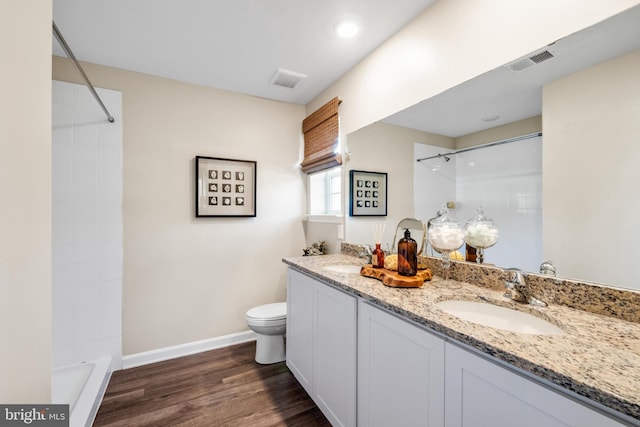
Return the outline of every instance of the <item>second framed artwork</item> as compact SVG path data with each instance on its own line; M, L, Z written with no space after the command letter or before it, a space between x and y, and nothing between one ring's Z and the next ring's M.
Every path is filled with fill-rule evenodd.
M256 217L256 162L252 161L196 156L196 217L234 216L247 217Z
M350 191L349 198L349 216L387 216L387 173L351 170L349 174Z

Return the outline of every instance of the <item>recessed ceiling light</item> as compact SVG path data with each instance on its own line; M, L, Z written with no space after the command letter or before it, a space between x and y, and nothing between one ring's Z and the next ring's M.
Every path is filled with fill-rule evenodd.
M359 26L353 21L349 20L345 20L338 23L335 28L336 33L341 37L346 38L351 38L357 35L359 31Z

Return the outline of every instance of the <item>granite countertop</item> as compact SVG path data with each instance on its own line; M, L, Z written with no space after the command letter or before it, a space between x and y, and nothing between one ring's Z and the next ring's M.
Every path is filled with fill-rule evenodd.
M442 279L436 276L419 288L394 288L383 285L380 281L355 274L334 273L321 267L333 264L365 264L361 258L345 255L316 256L284 258L284 262L295 269L308 274L381 307L521 369L554 384L583 396L640 421L640 324L594 314L560 305L550 305L546 307L534 307L511 301L503 296L502 292L463 282ZM564 330L565 334L556 336L528 335L490 328L461 320L433 306L438 302L451 299L478 301L487 300L495 304L528 312L555 324Z

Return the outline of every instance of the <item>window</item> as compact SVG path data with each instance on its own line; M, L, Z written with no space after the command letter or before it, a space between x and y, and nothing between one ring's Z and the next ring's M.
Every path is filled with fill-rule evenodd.
M309 175L309 215L342 215L342 190L341 167L336 167L331 169Z

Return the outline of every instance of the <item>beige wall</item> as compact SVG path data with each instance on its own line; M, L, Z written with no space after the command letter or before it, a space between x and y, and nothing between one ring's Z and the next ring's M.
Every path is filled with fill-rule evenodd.
M301 219L304 203L304 181L298 167L301 122L304 117L304 106L282 103L91 64L82 64L95 86L123 92L124 135L124 204L123 351L126 355L234 333L246 330L244 314L247 309L260 304L285 300L286 269L280 258L300 254L305 243ZM257 218L194 218L194 159L197 155L257 161ZM79 76L67 60L54 57L53 79L77 82Z
M553 260L560 275L638 289L636 260L640 254L637 244L640 234L637 223L640 217L640 200L638 196L638 184L640 180L640 83L640 50L544 85L543 93L543 123L544 139L543 162L543 222L544 258Z
M22 0L3 0L0 15L0 50L3 54L0 83L0 211L0 342L0 403L50 403L51 361L51 232L51 83L50 79L52 36L51 15L52 1L26 2Z
M485 144L534 133L542 131L542 116L535 116L530 118L525 119L499 126L489 129L462 136L455 139L455 149L461 149L468 148L473 146Z
M544 1L534 0L495 0L489 1L448 0L436 2L421 15L385 43L338 81L307 105L307 111L312 112L333 97L338 95L343 101L340 108L342 133L347 134L495 68L637 4L639 0L595 1L571 0Z
M392 243L396 227L401 219L414 216L414 168L415 164L414 147L415 142L449 148L453 148L454 142L453 138L428 133L383 123L375 123L350 134L347 141L350 157L345 167L345 211L347 212L345 226L345 240L350 243L365 244L374 244L371 228L373 223L385 222L385 231L382 243ZM388 174L388 204L386 217L348 217L349 180L348 170L361 170L377 172L384 172Z

